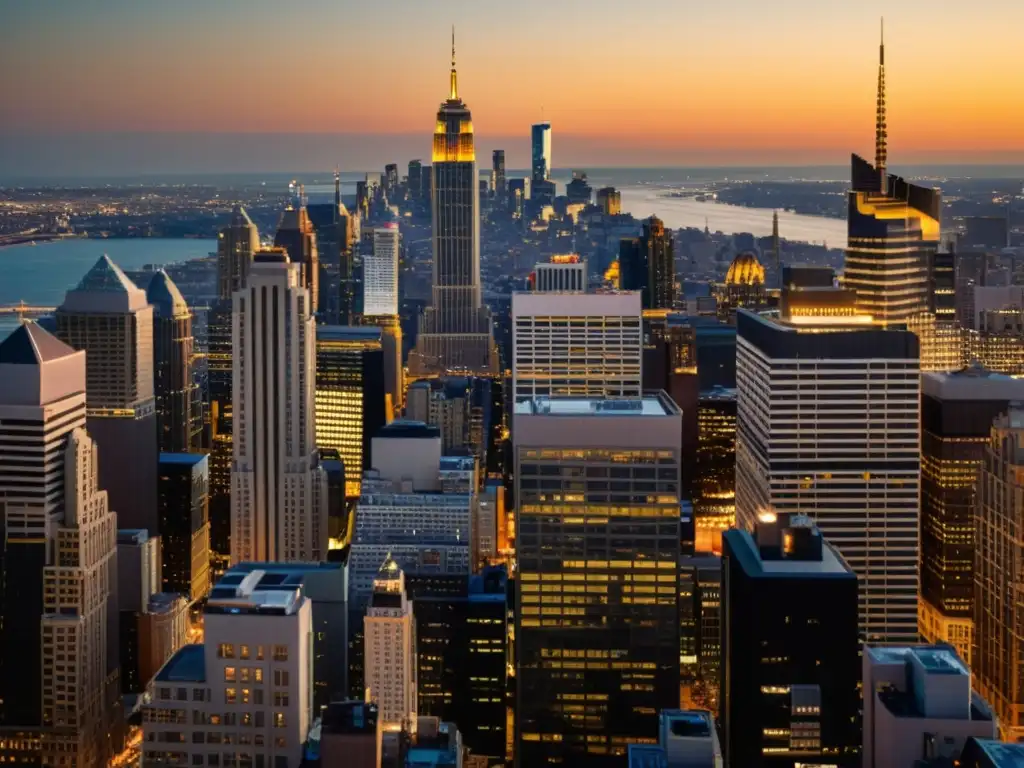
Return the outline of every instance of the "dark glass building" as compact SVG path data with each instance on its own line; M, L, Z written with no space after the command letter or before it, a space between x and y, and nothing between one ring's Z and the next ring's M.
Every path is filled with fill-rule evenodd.
M208 594L211 586L210 567L210 533L208 501L209 465L206 454L161 453L158 474L158 497L159 531L162 542L163 582L162 591L180 593L190 600L201 599Z
M353 286L353 257L351 245L351 222L348 212L340 200L340 178L336 173L335 182L335 203L311 204L306 209L315 234L322 282L319 288L319 321L326 324L351 325L354 307Z
M492 151L492 177L491 181L495 198L502 202L505 199L506 191L506 178L505 151L501 149L497 149Z
M638 290L643 292L643 309L671 309L675 302L675 279L673 239L671 231L666 230L662 221L653 216L643 222L643 233L641 237L623 239L620 243L620 287L624 290Z
M549 180L552 168L551 147L551 124L547 122L542 122L531 126L531 159L532 179L535 183Z
M233 453L232 392L233 361L232 350L232 301L230 297L214 302L207 316L207 369L208 435L206 443L209 447L209 509L211 548L216 570L220 571L230 557L231 467Z
M300 265L300 283L309 290L313 313L317 313L319 297L320 264L317 239L312 222L305 206L295 208L290 206L283 211L274 239L274 246L284 248L287 252L291 262Z
M974 594L975 519L974 512L978 478L994 419L1009 410L1010 403L1024 401L1024 381L974 366L954 373L927 373L922 376L921 420L922 440L921 540L921 599L919 604L920 632L927 643L949 643L967 663L971 664L972 609Z
M718 387L700 393L697 410L698 446L692 501L696 525L696 550L704 552L721 552L721 534L735 524L735 482L737 395L736 390Z
M587 181L587 173L580 171L573 171L573 177L566 187L566 193L569 203L577 203L587 205L591 203L593 195L593 190Z
M153 307L153 355L154 393L156 397L157 431L158 446L161 452L180 453L199 449L202 421L200 415L194 412L197 387L193 380L191 363L194 347L192 328L192 315L182 295L166 272L158 269L147 286L147 300Z
M860 766L860 729L859 725L861 665L858 626L857 578L839 554L821 536L808 517L784 515L778 519L765 518L754 535L734 528L723 535L722 578L722 706L720 720L725 764L731 768L755 766L795 766L825 763L846 768Z

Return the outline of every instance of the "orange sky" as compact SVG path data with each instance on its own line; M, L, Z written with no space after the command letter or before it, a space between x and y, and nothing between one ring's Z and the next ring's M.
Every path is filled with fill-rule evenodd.
M725 0L702 4L673 0L516 0L393 0L358 4L334 0L229 0L156 3L110 0L71 4L48 0L17 4L0 0L7 21L0 28L0 133L161 132L423 134L426 142L447 83L449 23L457 22L460 87L481 136L527 136L529 123L543 116L554 124L556 167L575 136L601 148L605 165L628 164L638 150L783 153L788 161L871 151L879 16L886 13L890 152L892 161L984 157L1024 158L1024 66L1019 55L1024 6L1021 0L842 2L838 0Z

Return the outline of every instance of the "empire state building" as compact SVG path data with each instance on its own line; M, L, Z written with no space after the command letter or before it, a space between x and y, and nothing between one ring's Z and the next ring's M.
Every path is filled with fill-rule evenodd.
M497 373L498 357L493 338L490 311L482 305L480 274L480 227L478 178L471 113L458 94L453 33L449 96L437 113L433 142L431 171L433 264L431 306L425 310L415 351L410 355L409 367L412 375L441 375L447 373Z

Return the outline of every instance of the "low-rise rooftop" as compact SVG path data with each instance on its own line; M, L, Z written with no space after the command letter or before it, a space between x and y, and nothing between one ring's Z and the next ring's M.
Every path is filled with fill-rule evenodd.
M176 683L189 682L201 683L206 682L204 646L200 644L190 644L182 647L168 660L156 675L156 682Z
M565 397L528 399L516 403L514 413L518 415L570 416L635 417L665 416L678 413L678 408L663 392L634 398L591 398Z

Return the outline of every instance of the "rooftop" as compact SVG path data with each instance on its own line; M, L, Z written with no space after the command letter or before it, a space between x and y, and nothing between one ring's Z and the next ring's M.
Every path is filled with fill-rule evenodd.
M148 285L146 293L148 302L154 306L157 315L164 318L177 318L189 315L190 311L186 302L176 285L162 268L155 272Z
M435 425L429 425L423 422L409 419L397 419L378 430L375 437L390 438L440 438L440 428Z
M317 341L352 342L380 341L382 334L381 328L374 326L351 326L329 325L317 325L316 330Z
M973 744L979 751L991 760L993 764L1002 768L1024 768L1024 744L1003 742L994 740L973 738Z
M207 454L201 453L177 453L161 452L159 455L159 463L184 466L194 466L199 464L207 459Z
M206 681L204 648L203 644L190 644L182 647L168 660L154 678L158 682L194 682L201 683Z
M732 529L723 533L723 537L727 537L733 552L748 575L764 578L833 578L856 579L855 575L846 563L829 544L823 542L820 560L777 558L765 559L757 542L747 530Z
M300 583L287 587L279 583L262 586L262 582L269 576L264 570L255 569L249 572L228 572L212 590L204 612L208 614L292 615L298 610L305 599L302 594Z
M354 701L331 702L324 711L322 723L322 734L375 734L378 718L378 708L376 704Z
M43 363L78 354L76 350L61 341L37 324L32 322L25 322L8 335L0 344L0 364L39 365Z
M939 645L924 645L920 646L867 646L867 650L872 660L878 663L893 664L909 662L910 657L916 657L927 675L970 675L966 666L959 658L951 647Z
M565 397L553 398L540 398L516 402L514 414L519 415L570 416L632 417L668 416L678 413L678 407L666 396L660 393L636 398L624 398L618 399Z
M632 744L628 746L628 768L667 768L668 766L665 750L661 746L655 745L644 745Z
M99 313L106 314L138 311L147 307L149 303L144 292L129 279L121 269L104 253L84 276L76 287L66 293L65 299L58 311L69 313Z

